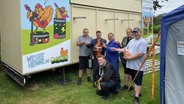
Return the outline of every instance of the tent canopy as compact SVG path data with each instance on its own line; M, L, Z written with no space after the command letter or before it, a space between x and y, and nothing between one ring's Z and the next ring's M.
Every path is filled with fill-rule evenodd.
M184 70L182 68L184 65L182 65L184 61L184 56L182 55L178 55L177 52L177 43L180 42L184 42L184 5L166 14L162 17L161 26L161 44L160 69L160 104L164 103L169 104L179 104L183 103L182 100L184 101L182 98L184 98L184 90L180 88L183 87L180 85L184 85L184 81L182 81L184 78L182 74L184 74Z

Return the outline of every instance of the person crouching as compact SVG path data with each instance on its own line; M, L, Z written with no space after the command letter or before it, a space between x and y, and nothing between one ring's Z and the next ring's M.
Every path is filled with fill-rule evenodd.
M97 75L98 83L98 87L96 93L96 94L100 96L104 99L107 99L109 97L110 93L115 93L115 94L117 93L116 90L117 92L116 88L118 85L119 82L120 84L120 78L119 74L115 71L114 67L108 62L106 60L105 56L101 55L99 56L98 57L98 64L99 64L97 72L99 72L95 75Z

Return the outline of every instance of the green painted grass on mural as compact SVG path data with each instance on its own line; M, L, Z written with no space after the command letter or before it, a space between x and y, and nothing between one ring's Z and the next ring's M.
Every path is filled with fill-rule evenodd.
M145 38L149 37L151 34L153 34L153 26L152 29L152 33L150 33L149 30L148 26L146 29L147 32L148 30L147 34L143 33L146 31L144 30L146 28L142 28L142 37Z
M30 32L32 31L28 30L22 30L22 55L30 54L31 53L38 52L45 49L52 47L65 41L69 39L70 39L70 22L67 22L66 25L66 34L67 34L65 38L61 39L54 39L54 34L53 25L46 27L46 31L49 32L49 38L50 38L48 43L42 44L35 44L32 46L30 46ZM38 31L43 31L43 29L39 29Z

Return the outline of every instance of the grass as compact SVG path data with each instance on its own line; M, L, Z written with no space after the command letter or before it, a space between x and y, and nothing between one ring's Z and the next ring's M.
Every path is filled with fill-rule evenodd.
M57 80L61 78L61 72L60 74L58 69L54 72L49 71L47 72L39 73L31 76L31 78L27 80L27 84L23 87L19 85L8 76L0 69L0 104L99 104L132 104L133 98L129 95L134 92L120 91L120 93L116 95L111 95L109 99L108 100L104 100L95 94L96 89L92 87L92 84L87 82L86 77L86 73L84 73L82 83L82 85L76 85L77 73L78 75L77 65L74 65L76 66L66 68L66 77L68 77L72 80L69 84L61 85L57 84ZM142 96L140 99L141 104L159 104L159 72L155 72L155 98L156 99L152 100L151 95L151 74L148 74L144 75L143 83ZM120 66L120 71L122 82L123 80L123 69L121 65ZM122 100L123 97L126 100Z

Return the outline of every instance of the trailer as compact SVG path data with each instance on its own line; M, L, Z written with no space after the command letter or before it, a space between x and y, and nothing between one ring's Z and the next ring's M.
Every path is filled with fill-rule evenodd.
M124 30L128 27L141 27L141 18L142 13L141 0L78 0L12 0L0 0L0 24L1 46L1 61L3 70L17 82L21 85L25 85L26 81L26 76L30 76L32 74L48 70L55 68L62 67L76 63L78 63L78 56L79 50L76 43L78 36L82 34L82 28L88 28L91 36L95 39L96 35L95 33L98 29L102 31L102 37L106 39L109 32L114 32L116 40L120 41L126 35Z

